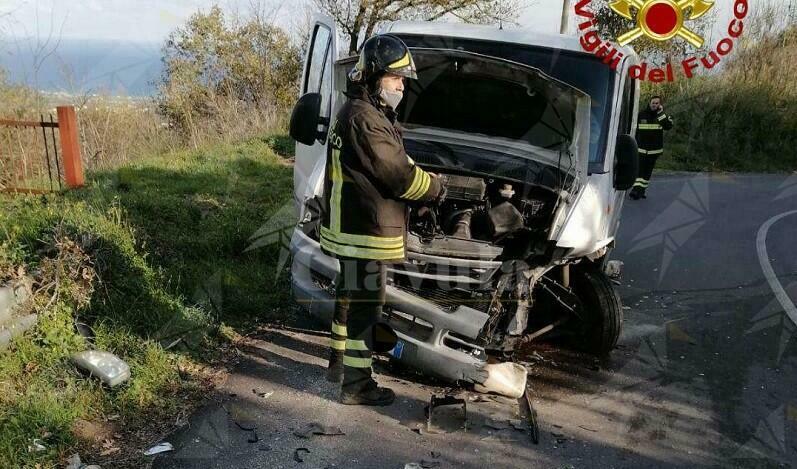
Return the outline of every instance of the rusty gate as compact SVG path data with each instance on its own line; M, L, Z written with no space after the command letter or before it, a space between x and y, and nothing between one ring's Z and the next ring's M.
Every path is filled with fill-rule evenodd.
M43 193L84 186L84 181L76 112L72 106L57 106L57 121L51 113L46 119L43 114L38 121L25 121L0 118L0 191L19 193Z

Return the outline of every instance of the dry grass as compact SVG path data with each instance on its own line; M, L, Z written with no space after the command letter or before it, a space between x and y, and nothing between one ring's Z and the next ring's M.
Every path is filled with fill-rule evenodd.
M662 166L670 169L752 171L793 171L797 164L797 117L793 111L797 104L797 25L773 30L765 12L750 21L750 30L731 56L731 62L718 74L651 86L647 84L646 94L660 94L664 96L667 110L676 120L676 127L669 133L667 155L661 162Z

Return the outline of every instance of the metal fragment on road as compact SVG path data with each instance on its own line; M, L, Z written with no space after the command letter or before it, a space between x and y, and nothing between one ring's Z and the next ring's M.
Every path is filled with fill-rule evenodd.
M531 397L528 387L524 394L520 399L521 406L525 407L526 417L531 435L531 439L534 444L539 444L539 426L535 409L532 403Z
M310 450L306 448L297 448L294 453L294 459L295 461L300 463L304 462L303 452L305 456L306 455L310 453Z
M235 425L240 429L244 431L254 431L256 430L256 426L254 424L250 425L245 423L241 423L237 421L234 421Z
M172 444L168 442L164 442L150 448L144 452L144 456L149 456L171 451L175 450Z

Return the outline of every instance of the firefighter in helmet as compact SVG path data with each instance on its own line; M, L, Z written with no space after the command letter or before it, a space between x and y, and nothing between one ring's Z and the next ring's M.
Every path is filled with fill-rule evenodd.
M395 333L379 321L385 298L385 265L404 261L408 203L440 202L444 191L437 176L421 169L405 152L396 110L403 97L406 80L417 78L414 62L407 46L395 35L377 35L367 40L362 46L358 62L349 75L346 94L348 99L330 126L325 191L326 210L322 220L321 246L325 253L338 258L342 270L336 284L336 299L328 375L329 381L342 382L340 399L343 404L388 405L396 398L392 390L378 386L372 376L372 352L388 352L395 343Z

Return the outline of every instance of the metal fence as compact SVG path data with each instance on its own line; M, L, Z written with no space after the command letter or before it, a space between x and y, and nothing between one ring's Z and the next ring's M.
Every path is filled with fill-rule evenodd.
M57 107L57 121L51 113L47 118L42 114L39 121L26 121L0 118L0 191L16 193L43 193L84 186L84 181L76 113L74 108L70 106Z

